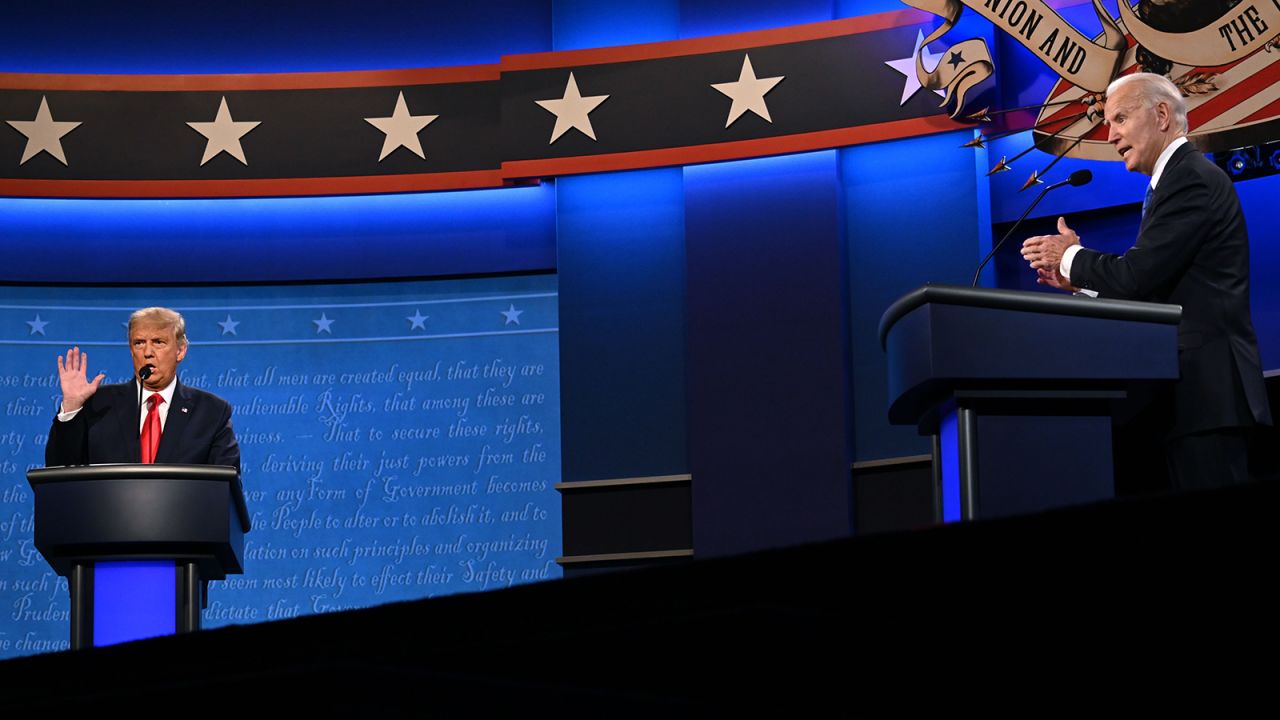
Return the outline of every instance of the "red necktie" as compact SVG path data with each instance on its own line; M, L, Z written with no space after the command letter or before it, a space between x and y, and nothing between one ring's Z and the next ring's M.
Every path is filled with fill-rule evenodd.
M157 451L161 440L162 430L159 412L159 405L164 402L163 397L156 393L148 398L149 409L143 425L140 439L142 464L154 464Z

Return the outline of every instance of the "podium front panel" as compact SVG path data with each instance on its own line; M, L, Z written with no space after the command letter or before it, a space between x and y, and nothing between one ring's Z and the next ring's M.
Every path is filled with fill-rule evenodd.
M178 572L175 561L142 561L96 562L93 568L92 645L100 646L177 633L178 604L177 599Z

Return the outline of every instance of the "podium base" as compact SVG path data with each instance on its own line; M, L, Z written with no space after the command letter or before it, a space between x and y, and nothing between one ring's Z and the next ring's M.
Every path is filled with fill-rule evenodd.
M75 565L69 579L71 599L71 649L102 646L166 635L197 631L200 627L200 613L203 592L196 563L163 559L84 562Z

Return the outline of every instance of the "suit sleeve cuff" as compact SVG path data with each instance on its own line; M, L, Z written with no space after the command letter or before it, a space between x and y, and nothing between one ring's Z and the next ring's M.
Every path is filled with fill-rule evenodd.
M78 413L83 409L83 407L67 412L60 412L57 416L57 420L60 422L68 422L75 418Z
M1060 271L1064 278L1071 281L1071 269L1073 260L1076 254L1082 249L1081 245L1078 244L1067 247L1063 253L1060 265Z

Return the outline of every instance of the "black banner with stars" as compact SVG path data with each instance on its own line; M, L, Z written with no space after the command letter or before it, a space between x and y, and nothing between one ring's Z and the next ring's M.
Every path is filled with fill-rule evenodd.
M624 47L511 56L494 65L400 71L227 76L126 76L0 75L0 195L58 197L234 197L380 193L492 187L556 175L688 164L823 149L954 129L935 97L891 61L910 57L926 15L910 10L773 30Z

